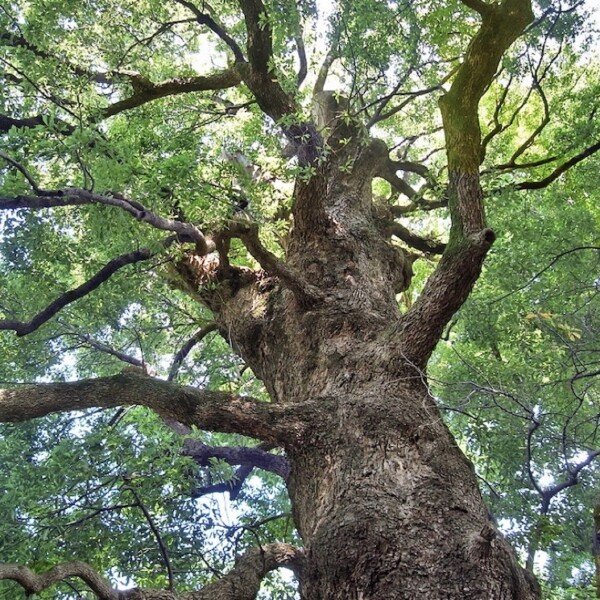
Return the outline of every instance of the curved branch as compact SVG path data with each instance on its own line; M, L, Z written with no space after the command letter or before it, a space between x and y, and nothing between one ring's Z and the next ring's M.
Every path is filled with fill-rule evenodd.
M593 154L600 150L600 140L584 150L556 168L553 172L543 179L538 181L525 181L518 183L512 187L517 190L522 190L543 189L553 182L569 169Z
M297 86L300 87L306 78L308 72L308 68L306 52L304 41L302 34L301 28L299 26L299 30L295 38L296 47L299 61L299 69L297 75Z
M0 114L0 133L7 133L12 127L19 128L31 129L45 124L43 115L37 115L32 117L16 118L4 114ZM75 127L62 121L60 123L60 127L70 134L75 131Z
M304 555L303 551L288 544L280 543L275 543L250 550L237 560L235 567L222 578L208 585L198 593L194 594L189 600L254 600L259 590L262 580L269 572L281 567L290 568L298 577L301 572Z
M460 0L464 5L468 7L482 15L486 14L490 9L490 5L483 0Z
M319 71L315 84L314 84L312 96L316 98L320 93L324 91L324 87L332 64L338 58L339 52L338 48L340 29L339 27L335 32L331 47L324 59Z
M126 266L150 259L176 240L171 236L162 242L162 249L152 250L147 248L120 255L110 261L95 274L83 284L63 294L52 302L30 320L26 322L6 319L0 321L0 330L14 330L18 336L23 336L35 331L54 316L67 305L87 295L104 283L116 272Z
M411 199L417 196L417 191L403 179L397 175L397 171L402 167L395 166L397 161L387 160L382 164L380 168L374 175L383 179L389 183L394 191L398 192L404 195L408 198Z
M295 112L297 107L292 97L284 91L272 69L273 50L272 41L272 32L267 12L262 0L237 0L244 15L247 33L247 49L250 69L243 69L246 73L244 78L245 82L254 94L261 109L275 120L278 120L284 116Z
M40 193L40 188L35 180L28 171L23 165L12 158L4 152L0 151L0 157L11 165L19 171L25 178L31 187L36 193Z
M477 1L469 1L468 5L479 10L483 22L466 50L463 62L459 68L450 89L439 101L446 141L449 174L448 201L452 223L448 244L436 269L429 278L419 298L401 319L398 327L400 352L409 363L422 370L441 336L446 325L466 300L481 272L482 264L496 236L486 225L479 171L481 156L481 134L478 110L480 100L493 79L503 54L533 19L531 0L505 0L501 3L487 4Z
M292 443L303 431L303 426L293 407L281 406L229 393L199 389L175 384L136 373L125 372L118 375L75 382L43 384L5 389L0 389L0 422L22 422L52 413L93 408L112 408L129 405L145 406L157 412L161 417L206 430L240 434L274 443L279 445Z
M409 310L400 320L398 325L399 343L398 349L405 359L419 369L424 369L428 359L441 336L446 325L468 297L479 274L483 260L495 239L495 233L490 229L483 229L480 233L469 237L458 249L447 247L435 271L429 278L421 294Z
M545 498L551 499L562 491L578 484L581 471L591 464L600 454L600 450L596 450L589 453L585 459L575 465L570 471L569 476L566 480L542 491Z
M238 559L234 567L223 577L205 586L202 590L181 594L159 589L136 589L121 591L112 588L107 581L88 565L82 562L63 563L44 573L37 575L25 567L13 564L0 564L0 580L11 580L17 582L29 593L38 593L45 589L70 577L77 577L85 581L100 600L253 600L258 592L263 578L271 571L281 567L288 567L296 573L301 572L304 555L303 551L288 544L276 543L251 549Z
M229 493L230 500L235 500L238 496L247 478L253 472L253 467L249 465L241 465L235 472L233 476L230 480L207 485L198 487L193 490L191 494L191 498L199 498L206 495L221 493Z
M531 4L530 0L505 0L501 3L488 5L478 0L471 0L468 4L479 6L482 22L480 29L473 38L466 51L463 62L459 68L450 89L440 100L440 105L444 126L450 172L457 170L470 173L478 169L481 156L481 134L478 115L479 101L492 81L501 58L504 53L533 19Z
M57 583L71 577L76 577L83 580L97 596L101 600L120 600L120 594L118 590L112 588L107 581L86 563L77 561L59 565L39 575L24 566L13 564L0 564L0 580L11 580L16 582L29 594L36 594Z
M448 198L446 192L439 200L432 200L426 201L416 196L409 204L403 205L393 205L389 207L390 212L395 218L399 218L409 214L420 212L425 212L442 208L446 208L448 205Z

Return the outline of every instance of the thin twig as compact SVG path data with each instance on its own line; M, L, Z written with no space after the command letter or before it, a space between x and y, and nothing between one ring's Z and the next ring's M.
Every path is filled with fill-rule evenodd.
M169 584L168 589L173 592L175 591L175 585L172 566L168 552L159 530L156 525L150 513L139 495L133 487L129 485L125 485L122 489L125 491L129 491L134 497L138 506L144 515L153 534L156 540L163 558L167 571Z

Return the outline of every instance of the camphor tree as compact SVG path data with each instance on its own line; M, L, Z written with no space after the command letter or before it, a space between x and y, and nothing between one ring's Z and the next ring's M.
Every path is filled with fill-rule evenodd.
M552 1L334 2L327 17L309 2L148 0L138 1L9 0L1 5L2 115L2 321L3 378L16 384L0 390L0 418L8 444L23 455L22 473L44 475L52 506L37 506L25 490L8 489L3 505L16 504L5 519L21 532L7 535L0 576L14 590L78 597L81 580L99 599L254 598L266 574L283 565L293 569L304 599L539 599L539 587L496 528L480 495L474 471L445 425L427 382L426 365L447 326L470 294L496 235L486 224L482 198L500 202L503 188L523 193L546 187L600 148L592 108L598 78L576 54L585 51L582 6ZM173 505L187 491L168 464L179 462L181 451L202 467L186 463L189 496L226 490L235 495L254 466L285 480L297 539L265 542L251 526L256 544L217 568L194 546L194 507ZM39 534L42 511L56 548L45 556L26 556L22 536ZM205 467L241 464L229 483L208 484ZM575 98L584 98L568 135L561 128ZM81 439L90 439L88 459L78 462ZM121 471L121 454L143 471ZM118 545L124 526L133 552ZM172 444L150 451L152 436ZM124 578L124 592L108 579ZM218 358L229 350L240 362ZM119 359L139 368L122 370ZM115 526L102 535L100 522ZM74 474L59 468L70 460Z

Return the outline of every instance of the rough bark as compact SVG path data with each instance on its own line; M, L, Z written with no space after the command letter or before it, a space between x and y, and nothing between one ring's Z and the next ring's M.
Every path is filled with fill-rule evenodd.
M59 411L78 410L94 407L116 407L126 405L142 405L151 408L164 418L177 421L186 425L195 425L204 429L243 434L276 443L302 425L292 414L302 407L279 407L247 397L238 396L224 392L202 390L159 380L140 374L125 372L117 376L67 383L43 384L0 390L0 422L21 422Z
M509 547L490 522L470 466L450 436L427 389L423 371L406 355L424 356L423 346L434 336L427 327L425 341L417 337L396 308L395 293L406 288L410 277L403 254L390 246L378 230L371 209L369 174L375 171L378 153L373 147L356 149L355 171L343 175L333 168L296 189L296 224L287 261L323 293L323 300L306 307L292 290L278 283L266 288L249 284L231 298L215 317L229 331L237 349L265 383L276 405L305 406L303 435L283 442L292 467L288 485L296 524L305 543L307 555L302 590L304 600L331 599L419 599L424 598L533 600L538 594L535 582L519 567ZM478 272L464 268L465 291L451 278L459 272L461 254L445 258L451 266L439 276L439 289L455 309L463 302ZM486 230L463 252L484 253L492 242ZM452 283L444 287L444 277Z

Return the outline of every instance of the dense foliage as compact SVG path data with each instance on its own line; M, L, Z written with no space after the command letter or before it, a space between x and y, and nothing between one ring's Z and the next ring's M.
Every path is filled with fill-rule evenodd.
M193 244L150 222L148 215L192 224L206 235L226 229L232 220L258 223L261 243L277 256L285 256L294 181L310 179L312 168L290 155L284 131L308 116L319 72L348 100L347 115L392 147L407 173L378 179L374 188L396 243L413 253L415 274L411 288L397 296L401 312L413 305L447 240L446 160L437 100L451 80L479 21L469 1L324 2L265 1L273 33L273 66L283 89L294 94L297 114L268 119L232 66L248 33L237 2L227 1L8 0L0 4L0 243L0 377L3 387L113 375L128 365L192 386L268 399L262 385L212 324L211 312L197 301L199 292L178 285L173 266ZM535 20L506 56L480 107L484 157L482 175L490 223L498 235L474 294L448 327L428 369L433 391L461 448L473 462L494 519L546 585L548 598L584 598L593 582L593 510L598 498L600 315L600 194L597 108L600 86L592 20L581 3L540 0L535 5ZM271 472L239 466L216 448L257 446L258 441L241 436L180 430L143 407L58 414L0 428L0 562L25 564L38 573L64 561L83 560L121 586L197 588L226 572L245 549L278 541L297 542L283 478ZM77 301L65 303L25 336L9 323L27 323L66 292L86 285L110 260L145 251ZM292 575L276 572L263 583L264 598L294 598ZM53 198L69 187L107 199L34 206L21 198ZM39 598L88 598L83 583L71 579L40 593ZM238 267L258 266L240 239L230 239L229 261ZM0 598L17 598L21 589L15 582L0 582Z

